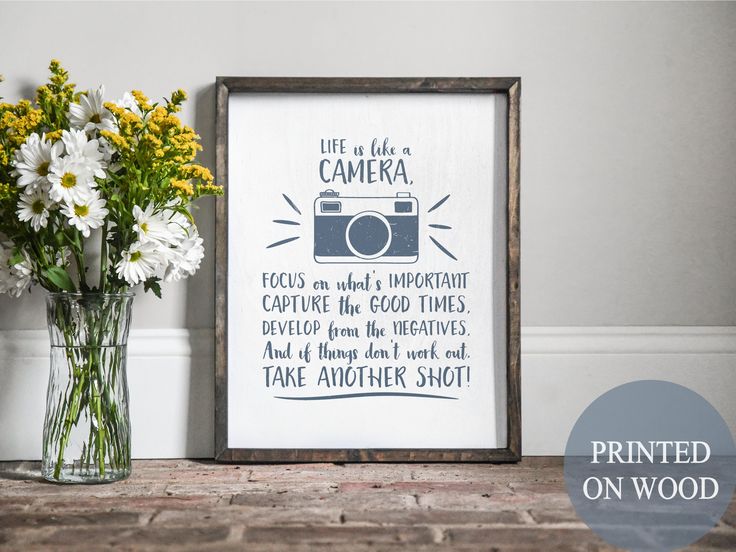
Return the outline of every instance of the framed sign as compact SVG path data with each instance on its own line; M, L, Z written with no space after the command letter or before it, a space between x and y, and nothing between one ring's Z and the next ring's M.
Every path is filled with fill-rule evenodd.
M221 77L217 79L217 181L226 187L217 207L216 344L216 460L233 462L378 461L515 461L520 458L519 161L520 78L381 79L261 78Z

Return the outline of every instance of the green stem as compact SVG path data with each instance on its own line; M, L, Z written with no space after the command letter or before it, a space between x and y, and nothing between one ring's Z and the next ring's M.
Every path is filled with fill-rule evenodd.
M108 226L106 222L103 227L101 242L100 263L101 267L100 271L99 292L104 294L106 286L106 279L108 263L107 252L107 240Z
M79 275L80 287L80 291L85 291L86 287L85 270L84 266L84 262L77 251L75 249L72 253Z
M106 324L105 307L98 320L89 313L86 321L88 345L88 364L90 379L89 395L90 399L90 425L96 422L95 440L96 457L99 476L104 476L105 468L104 425L100 396L104 378L104 369L101 363L100 350L103 343Z
M86 277L85 255L84 248L84 240L83 237L80 241L79 255L80 275L80 290L83 292L89 291L89 288L87 284Z
M84 382L84 374L77 380L76 375L72 391L72 395L67 403L68 407L62 411L66 410L66 415L64 418L63 429L61 435L58 454L54 472L55 479L59 479L61 471L63 467L64 459L64 453L66 449L71 432L72 427L74 424L81 400L81 395Z
M100 477L103 477L105 473L105 448L104 444L105 432L104 425L105 425L102 414L102 409L100 393L99 380L95 390L94 402L95 404L95 412L97 420L97 428L96 435L97 447L96 445L98 468ZM98 379L99 377L99 365L98 367Z
M122 346L118 345L121 317L125 317L125 308L112 301L104 300L98 309L91 308L80 321L70 317L70 313L63 309L57 310L53 324L61 335L65 346L69 377L66 391L59 395L58 406L52 410L45 435L44 447L59 446L55 453L57 458L53 474L55 479L61 479L66 450L69 445L73 429L78 425L81 415L88 416L90 426L87 441L82 448L79 460L84 472L89 472L91 464L100 478L107 477L108 465L113 470L124 469L129 466L129 430L127 420L121 417L117 402L118 374L123 361Z

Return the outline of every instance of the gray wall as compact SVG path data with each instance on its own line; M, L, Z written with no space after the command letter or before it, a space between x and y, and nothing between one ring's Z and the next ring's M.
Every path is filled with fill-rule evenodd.
M134 86L156 98L181 85L193 96L184 114L204 137L204 162L213 166L214 99L212 86L216 75L289 76L522 76L522 323L528 326L632 325L736 325L736 113L736 3L494 4L490 3L364 4L322 3L125 3L17 3L0 3L0 71L7 77L0 94L13 101L43 80L49 57L61 58L78 84L86 88L102 81L114 97ZM135 313L136 327L212 327L213 266L211 254L198 275L187 284L167 286L163 302L140 296ZM0 298L0 329L43 327L41 292L19 301ZM198 214L211 253L213 205L205 202Z
M524 451L530 454L560 454L573 422L585 406L603 391L632 379L668 379L691 387L713 402L735 431L736 325L736 3L508 3L374 3L70 3L0 2L0 72L7 77L0 94L12 100L29 95L45 77L49 58L58 56L83 88L105 83L112 98L134 86L157 98L181 86L193 97L182 115L204 137L203 163L214 166L214 76L522 76L522 314ZM213 374L211 354L213 315L213 203L204 203L197 214L210 256L190 282L165 286L164 301L140 294L135 307L130 379L136 456L212 456ZM48 357L41 289L19 301L0 296L0 459L33 458L40 453L40 432ZM731 328L666 328L681 325Z

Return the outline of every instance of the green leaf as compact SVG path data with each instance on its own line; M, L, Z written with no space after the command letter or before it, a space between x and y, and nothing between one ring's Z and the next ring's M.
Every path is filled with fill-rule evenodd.
M60 289L66 291L75 292L76 288L71 278L64 268L56 266L53 266L42 270L42 275Z
M24 257L21 250L18 248L14 248L12 252L12 256L9 258L8 263L11 266L24 262Z
M59 230L54 234L54 238L56 245L60 247L66 245L66 241L67 241L66 237L63 231Z
M160 279L156 277L151 277L144 281L144 292L152 291L156 297L161 298L161 288L159 283Z
M191 224L195 224L194 218L190 212L187 208L183 206L179 206L176 210L178 212L182 214L188 219Z

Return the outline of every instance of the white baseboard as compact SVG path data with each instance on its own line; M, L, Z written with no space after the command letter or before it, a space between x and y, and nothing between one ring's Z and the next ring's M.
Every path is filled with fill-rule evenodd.
M129 382L133 454L134 458L200 458L213 456L214 398L213 330L159 329L131 330L128 348L128 378ZM0 460L40 458L41 442L49 359L48 332L41 330L0 331Z
M567 436L577 417L590 402L605 391L623 383L639 379L663 379L686 385L710 400L735 431L736 424L736 327L527 327L522 329L522 410L524 455L562 455ZM132 330L129 341L128 359L134 458L212 457L213 452L214 384L213 330L159 329ZM0 460L38 459L41 448L41 434L48 369L48 337L44 330L0 331Z
M522 329L522 354L534 355L627 354L674 354L678 355L707 354L736 354L736 327L708 326L693 327L679 326L658 327L650 326L621 326L617 327L526 327Z
M213 339L214 333L212 329L135 329L130 332L128 343L128 352L129 358L160 358L202 356L212 355L214 344ZM48 334L46 330L0 330L0 358L12 357L16 358L49 360L49 347Z

